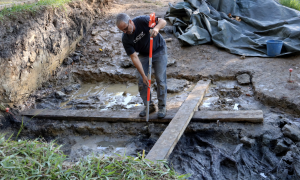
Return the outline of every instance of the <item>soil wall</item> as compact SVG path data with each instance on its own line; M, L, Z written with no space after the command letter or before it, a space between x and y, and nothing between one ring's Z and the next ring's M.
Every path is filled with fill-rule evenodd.
M95 20L103 15L105 8L109 7L110 0L85 0L81 1L75 1L70 3L62 8L44 8L35 13L29 12L19 14L11 15L0 22L0 103L22 104L22 101L45 82L49 80L56 72L56 70L70 53L75 50L76 46L80 46L79 42L84 36Z

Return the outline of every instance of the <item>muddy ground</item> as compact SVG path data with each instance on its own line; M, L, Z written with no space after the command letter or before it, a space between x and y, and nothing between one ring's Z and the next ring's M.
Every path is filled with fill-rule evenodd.
M300 59L298 55L276 58L244 58L230 54L212 44L190 47L182 47L180 42L174 37L169 24L161 33L167 41L169 62L167 70L168 82L168 96L167 105L168 109L178 108L188 95L198 80L205 79L212 79L212 84L199 108L200 111L211 110L262 110L264 114L264 122L260 124L223 122L219 123L190 123L168 160L178 173L190 173L192 179L300 179L300 120L299 116L300 110L300 80L299 65ZM122 12L128 13L132 17L149 14L154 11L158 16L163 17L167 9L169 1L128 1L116 0L111 3L104 16L95 15L95 20L86 34L76 47L56 70L54 74L29 96L25 103L28 108L49 109L95 110L102 111L111 110L117 113L128 110L140 111L143 106L137 90L136 77L137 72L123 49L121 41L121 32L114 26L114 19L117 13ZM21 126L21 119L25 120L24 125L20 138L31 138L42 137L48 140L56 139L58 144L64 144L63 149L73 162L90 155L107 156L115 153L136 156L144 150L149 151L168 124L79 122L75 121L60 121L22 117L3 114L7 118L2 123L2 130L7 131L17 131ZM289 75L289 68L293 68L292 79L294 83L288 83ZM157 102L154 88L154 102ZM180 1L170 1L175 3Z

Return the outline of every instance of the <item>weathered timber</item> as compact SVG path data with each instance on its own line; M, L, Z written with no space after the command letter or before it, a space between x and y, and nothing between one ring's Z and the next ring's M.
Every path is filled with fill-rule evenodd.
M145 118L138 117L139 111L134 111L130 110L124 111L99 111L91 110L93 111L79 110L49 110L34 109L22 112L21 115L43 119L63 120L70 121L87 121L110 122L145 122ZM243 111L195 111L191 121L196 122L215 122L218 120L221 122L246 122L259 123L263 122L263 112L260 110L247 110ZM157 119L157 113L150 114L150 122L169 123L174 117L178 109L173 109L167 111L166 117L162 119Z
M221 122L246 122L259 123L263 122L263 114L262 110L243 110L239 111L196 111L192 119L193 122L214 122L218 120Z
M182 104L178 111L170 123L160 137L148 154L145 158L154 161L160 160L167 159L170 154L175 146L182 135L194 114L194 113L198 108L209 86L210 82L211 81L199 81L195 87L184 102Z

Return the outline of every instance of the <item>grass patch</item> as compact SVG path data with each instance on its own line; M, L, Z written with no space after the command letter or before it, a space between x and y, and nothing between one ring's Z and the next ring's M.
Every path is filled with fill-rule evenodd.
M188 177L188 175L179 175L173 170L167 167L165 162L159 164L155 164L143 158L144 156L140 158L128 157L120 157L101 158L91 157L86 160L82 160L76 163L66 163L67 158L60 149L61 146L57 146L54 142L47 143L37 140L20 140L16 141L10 140L5 140L4 135L0 135L0 162L1 166L0 171L0 177L3 179L184 179Z
M21 2L25 0L0 0L0 5L11 4L13 4L15 2Z
M297 10L300 11L300 0L279 0L279 2L283 5Z
M13 5L12 7L8 8L4 8L4 9L0 11L0 19L4 17L5 16L10 16L20 12L26 12L24 11L31 12L36 12L39 8L47 6L57 7L61 7L65 4L72 1L73 0L41 0L35 3L25 4Z

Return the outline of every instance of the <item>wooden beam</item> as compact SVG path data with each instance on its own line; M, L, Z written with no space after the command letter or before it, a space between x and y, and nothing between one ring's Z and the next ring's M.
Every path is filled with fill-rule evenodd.
M68 121L86 121L109 122L145 122L145 118L141 118L138 114L140 109L135 111L128 110L124 111L99 111L91 110L93 111L81 110L56 110L36 109L32 109L32 110L21 112L21 115L41 119L63 120ZM215 122L218 120L221 122L244 122L259 123L263 122L263 112L260 110L247 110L243 111L195 111L191 121L196 122ZM162 119L157 119L157 113L150 114L150 122L163 123L169 123L174 117L178 110L179 109L173 109L167 111L166 117Z
M263 114L262 110L242 110L240 111L196 111L192 119L194 123L195 122L215 122L218 120L221 122L246 122L259 123L263 122Z
M175 116L160 137L148 154L147 153L146 159L148 159L152 161L167 159L185 130L190 121L201 102L209 86L210 82L211 81L199 81L195 87L184 102L182 104Z

